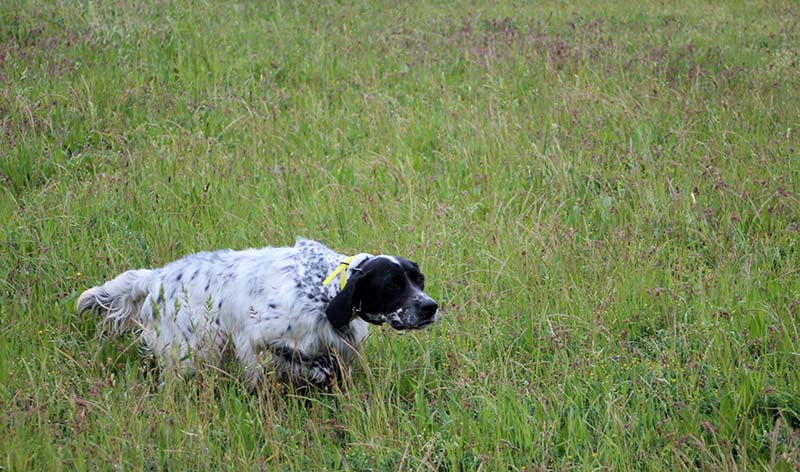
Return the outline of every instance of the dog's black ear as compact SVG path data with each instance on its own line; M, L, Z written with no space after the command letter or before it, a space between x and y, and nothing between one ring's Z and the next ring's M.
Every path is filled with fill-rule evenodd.
M338 329L348 324L352 318L354 308L358 302L356 295L359 281L362 277L362 272L355 272L350 278L343 289L335 296L326 309L326 315L330 323L337 329Z

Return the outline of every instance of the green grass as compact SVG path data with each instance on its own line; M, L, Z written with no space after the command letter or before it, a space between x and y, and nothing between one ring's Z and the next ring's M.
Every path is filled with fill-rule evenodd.
M800 30L797 2L467 2L457 5L446 2L151 2L6 0L0 4L0 439L0 470L319 470L796 469L800 463ZM162 265L186 253L217 248L293 244L296 235L317 239L342 252L394 252L420 262L445 316L434 329L403 335L374 328L349 390L300 398L280 385L267 385L260 395L249 395L236 377L212 371L159 389L128 338L108 346L95 331L96 320L75 314L76 295L126 269Z

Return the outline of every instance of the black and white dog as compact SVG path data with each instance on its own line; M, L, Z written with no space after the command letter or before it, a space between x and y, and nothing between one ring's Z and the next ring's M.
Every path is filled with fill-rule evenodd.
M102 314L116 335L130 330L140 333L143 349L154 356L163 371L193 372L198 362L221 366L228 353L233 353L244 370L247 384L257 386L264 370L272 366L282 379L297 383L329 384L342 366L349 371L360 346L367 336L368 324L388 323L397 330L424 328L436 321L438 305L424 290L424 277L417 264L399 257L361 253L351 257L341 255L314 241L300 239L294 247L218 251L193 254L157 269L129 270L103 285L86 290L77 300L78 312L94 311Z

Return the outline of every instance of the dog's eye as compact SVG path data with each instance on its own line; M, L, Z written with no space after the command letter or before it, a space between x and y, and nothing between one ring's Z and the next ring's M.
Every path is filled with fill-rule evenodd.
M401 276L397 276L397 277L392 278L390 282L390 288L394 290L399 290L403 288L405 282L405 278Z
M422 277L421 275L416 278L416 283L420 288L424 290L425 281L423 275Z

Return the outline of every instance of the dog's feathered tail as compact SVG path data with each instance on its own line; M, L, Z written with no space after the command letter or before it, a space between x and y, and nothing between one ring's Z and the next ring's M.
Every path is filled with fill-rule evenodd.
M119 335L137 325L138 318L141 313L143 305L150 293L153 270L143 269L139 270L130 270L109 281L102 285L91 288L82 293L77 301L77 309L79 313L91 311L101 314L110 325L112 334Z

